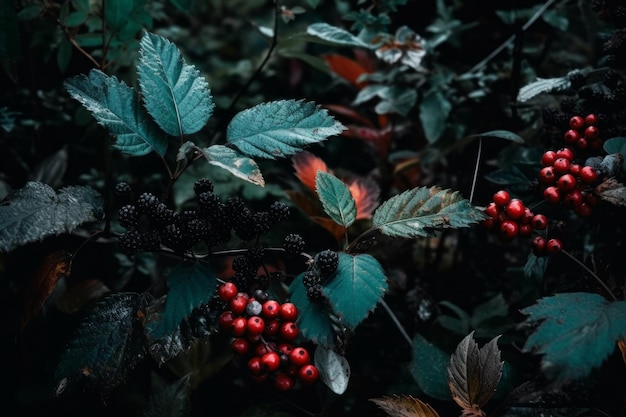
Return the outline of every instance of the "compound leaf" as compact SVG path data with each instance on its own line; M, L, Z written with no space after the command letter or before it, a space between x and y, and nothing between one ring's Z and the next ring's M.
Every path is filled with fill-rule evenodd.
M23 188L13 191L0 206L0 251L9 251L17 247L52 235L71 232L82 223L99 220L103 209L102 197L93 189L86 186L71 186L63 188L58 193L45 183L30 181Z
M56 380L72 379L82 376L87 378L97 384L101 384L103 389L107 391L120 384L125 378L128 373L144 356L146 352L142 318L145 314L146 299L144 295L132 293L121 293L108 296L98 303L92 312L84 318L62 355L56 370Z
M594 367L598 366L614 351L616 342L626 336L626 301L609 302L598 294L579 292L557 294L553 296L539 299L536 304L521 310L522 313L528 316L523 324L528 325L539 325L528 338L523 349L527 352L531 351L542 355L542 369L558 383L586 377Z
M386 397L370 399L373 402L391 417L439 417L439 415L429 404L425 403L420 400L409 395Z
M334 333L327 306L322 303L311 303L308 298L306 293L306 289L302 281L304 273L300 273L292 282L289 287L289 291L291 300L298 308L298 312L297 324L302 336L312 341L317 345L329 347L333 345L334 341Z
M339 263L335 276L322 286L322 292L328 299L335 313L341 317L342 321L348 328L353 329L366 318L369 313L374 309L388 287L385 272L379 262L372 256L365 254L352 255L341 252L339 256Z
M330 136L340 134L346 128L328 114L327 110L323 109L311 102L306 102L302 100L282 100L271 102L263 103L238 113L231 121L227 129L227 141L238 148L242 153L252 158L277 159L293 155L303 150L306 146L323 141Z
M216 281L216 277L213 271L205 264L198 262L183 262L172 268L168 276L167 280L169 291L166 299L165 308L159 321L150 321L148 328L151 337L160 338L176 330L183 319L191 313L193 309L208 301L215 291Z
M421 237L434 237L434 231L438 229L468 227L471 223L476 223L485 218L485 214L473 206L457 192L449 190L443 190L435 186L430 188L420 187L406 191L387 200L375 211L372 220L374 228L378 228L383 234L394 237L404 237L408 238Z
M140 104L138 96L133 89L113 76L109 76L97 69L92 69L88 76L80 75L71 78L65 81L64 85L69 94L91 112L99 124L105 127L116 139L114 147L131 156L142 156L154 151L163 156L167 150L168 138L158 127Z
M333 174L321 171L317 171L316 178L316 191L319 198L322 203L324 210L335 223L348 228L356 219L357 210L355 201L347 185Z
M148 112L162 129L170 135L179 136L198 132L206 124L212 113L214 107L207 82L193 65L186 64L180 52L174 44L161 36L146 32L140 42L140 54L138 71L143 101Z

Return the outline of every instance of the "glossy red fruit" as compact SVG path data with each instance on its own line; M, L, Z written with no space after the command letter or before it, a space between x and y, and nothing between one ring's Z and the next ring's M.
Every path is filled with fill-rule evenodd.
M597 171L592 167L590 166L585 166L581 168L579 176L582 182L586 184L590 184L596 181L598 177Z
M536 214L533 218L531 222L532 227L537 230L543 230L547 228L548 224L548 217L542 214Z
M292 353L294 348L292 344L290 343L280 343L277 347L278 350L282 353L288 356Z
M279 301L273 300L267 300L262 306L262 311L261 313L263 317L267 319L271 319L277 317L279 313L280 305Z
M595 138L599 136L599 129L595 126L591 125L591 126L586 127L584 133L585 137L591 139Z
M540 236L536 236L532 239L531 244L531 246L535 255L539 256L544 253L545 253L546 249L547 240L544 237Z
M546 251L551 254L555 254L561 252L563 248L563 244L562 244L561 240L560 240L556 238L551 238L553 239L549 239L546 243Z
M561 196L559 189L555 186L549 186L544 190L543 194L544 200L545 200L550 203L555 204L559 202L560 202Z
M231 311L225 311L220 314L220 315L218 319L218 323L220 328L224 330L230 330L234 317Z
M522 224L530 224L534 215L530 208L526 207L524 211L524 214L523 217L518 221Z
M261 356L261 362L264 368L269 372L273 372L277 370L280 366L281 362L279 354L273 351L270 351Z
M581 204L575 208L575 212L578 216L583 217L587 217L591 216L592 212L592 210L591 206L586 203Z
M492 200L496 205L500 207L504 207L507 203L508 204L511 199L510 195L507 191L503 190L499 190L493 195L493 199Z
M542 156L541 161L542 166L551 166L556 158L556 152L551 150L547 150Z
M231 343L231 349L235 354L240 355L244 355L248 353L250 349L250 343L247 339L239 337L234 339L233 339Z
M568 129L564 134L563 139L566 144L572 144L576 142L580 137L580 135L578 131L573 129Z
M576 178L571 174L564 174L558 179L557 184L558 187L561 192L567 192L571 191L575 189L577 184Z
M229 302L232 298L236 296L238 292L238 290L235 284L231 282L226 282L218 287L218 295L221 300L225 302Z
M261 357L265 354L271 351L271 348L265 343L261 342L256 345L254 351L255 355L259 357L260 358Z
M555 152L555 161L559 158L564 158L571 162L572 161L574 157L574 153L572 149L567 147L562 147L564 148L561 148Z
M531 235L533 231L533 227L529 224L520 224L519 227L518 235L521 236L529 236Z
M563 201L565 205L572 208L576 208L582 204L583 204L584 200L584 198L580 190L574 190L564 196Z
M569 160L565 158L561 157L562 158L557 158L553 164L552 168L553 168L555 173L559 174L563 174L568 172L571 164Z
M305 384L309 384L315 382L319 377L319 372L317 368L312 364L308 364L301 367L298 372L298 377L301 382Z
M581 150L586 150L589 144L589 140L587 138L583 138L581 137L576 143L576 147Z
M490 217L496 219L499 217L500 212L498 207L495 203L491 202L485 209L485 214L486 214Z
M598 118L596 114L589 114L585 116L584 120L587 126L588 125L596 125L598 122Z
M295 383L294 379L290 377L286 374L282 372L275 374L274 385L277 390L282 391L288 391L294 387Z
M522 201L518 199L512 199L506 206L505 210L509 218L514 220L519 219L524 215L525 208L526 208Z
M549 167L545 167L541 169L538 175L538 179L540 183L544 185L548 185L553 184L556 180L556 174L553 167L551 166Z
M298 331L299 331L298 327L295 322L285 322L281 324L279 332L280 335L284 340L289 341L294 340L298 335Z
M257 316L252 316L248 318L247 323L247 330L248 334L253 335L259 335L264 332L265 326L265 322L261 317Z
M580 173L581 167L581 165L579 164L571 164L570 167L569 173L573 175L574 177L578 177Z
M298 312L296 307L294 304L289 302L284 302L286 303L281 304L279 310L279 317L284 321L294 321L297 317Z
M230 309L234 315L241 315L245 310L248 303L249 297L240 292L231 299L229 303Z
M569 124L570 128L575 129L577 130L583 128L585 124L584 118L578 115L574 115L576 116L571 117L569 121Z
M276 319L272 319L267 321L266 322L264 333L264 335L271 336L273 336L279 333L280 327L280 322Z
M237 317L233 319L230 329L231 335L235 337L242 337L246 333L247 327L247 319L244 317Z
M501 223L500 228L500 237L505 241L510 241L514 239L518 235L519 231L519 226L517 222L510 220L506 220Z
M261 358L258 356L254 356L248 360L247 366L250 372L254 375L260 375L264 373L264 367L262 363Z
M289 355L289 359L292 364L299 366L304 366L310 362L310 357L309 353L307 349L303 347L295 347Z

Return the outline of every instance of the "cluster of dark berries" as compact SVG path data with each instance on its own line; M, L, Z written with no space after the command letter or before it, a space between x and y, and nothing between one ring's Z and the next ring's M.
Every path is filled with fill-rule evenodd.
M332 278L338 268L339 262L339 255L337 252L330 250L325 250L318 253L314 258L313 264L312 268L303 273L302 277L302 281L306 291L307 298L313 303L320 303L325 302L326 298L322 290L322 285Z
M249 241L269 231L272 226L287 219L290 212L289 207L281 202L274 202L267 210L255 211L248 207L240 197L235 196L223 201L214 192L212 182L207 179L199 179L193 184L197 207L178 212L170 208L153 194L146 192L141 194L133 203L126 204L118 210L118 223L127 230L120 237L120 248L125 255L131 256L140 252L157 250L164 246L179 254L189 251L196 245L202 243L209 247L229 242L233 233L243 241ZM127 187L118 187L128 193Z
M575 115L569 119L569 129L563 134L563 139L566 146L574 147L581 150L588 150L596 152L601 150L604 142L600 136L600 132L597 126L598 122L598 116L594 114L589 114L585 116Z
M562 203L573 210L578 215L584 217L591 215L593 206L598 202L597 196L593 193L592 185L598 180L598 173L594 167L574 163L574 153L571 148L565 147L555 151L549 150L544 153L541 159L542 168L538 175L538 181L542 191L544 200L552 204Z
M292 302L281 303L271 298L264 291L256 291L253 296L239 290L236 284L230 281L218 286L217 294L226 307L219 317L218 323L220 330L231 336L231 348L236 356L247 358L247 367L253 380L257 382L271 381L276 389L287 392L299 383L310 384L318 379L319 371L311 362L309 351L304 346L294 345L299 333L296 321L299 312Z

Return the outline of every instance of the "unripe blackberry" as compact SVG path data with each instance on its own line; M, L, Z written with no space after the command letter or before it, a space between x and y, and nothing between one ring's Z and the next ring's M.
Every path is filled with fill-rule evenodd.
M130 204L124 206L119 209L118 214L118 221L121 226L127 229L130 229L138 226L138 219L139 217L135 206Z
M119 245L120 249L126 256L130 257L142 251L143 249L143 244L141 236L139 232L135 230L130 230L125 232L120 236L119 241Z
M194 184L194 193L198 196L203 193L206 192L213 192L214 189L213 184L209 179L203 178L199 178L201 179L196 180Z
M272 224L270 213L264 211L260 211L253 214L253 221L255 226L255 230L256 234L264 234L270 231Z
M297 255L303 252L305 248L305 242L302 237L298 234L293 233L286 236L283 241L283 247L288 254Z
M271 220L275 223L283 222L287 220L290 214L290 209L286 204L282 202L276 201L270 207L269 213Z
M321 280L321 279L317 272L313 270L307 270L303 275L302 279L303 285L307 288L309 288L320 284Z
M125 203L131 200L132 189L131 187L128 183L124 182L120 182L115 185L114 192L114 194L118 201L121 202Z
M324 302L326 298L323 293L322 290L322 286L319 284L313 286L306 289L306 295L310 302L315 303L320 303Z
M330 250L324 250L316 255L315 260L315 266L316 266L321 278L324 279L330 277L337 269L339 262L339 256L337 252Z
M148 192L144 192L138 198L136 206L139 212L143 214L149 214L153 212L157 207L160 203L159 199L153 194Z

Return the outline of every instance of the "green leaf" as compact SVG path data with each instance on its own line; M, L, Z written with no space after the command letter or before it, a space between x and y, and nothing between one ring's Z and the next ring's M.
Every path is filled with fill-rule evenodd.
M319 303L311 303L308 298L306 292L306 288L302 282L303 273L300 273L292 282L289 287L290 299L298 307L298 312L297 325L302 336L318 345L329 347L334 344L334 334L331 320L329 314L329 309L325 304Z
M149 113L164 131L173 136L181 136L197 132L204 127L211 115L214 107L207 82L195 67L186 63L177 47L165 38L145 31L140 43L140 55L138 69L143 101Z
M339 134L346 128L326 112L328 111L310 102L306 102L302 100L282 100L271 102L263 103L238 113L231 121L227 129L227 141L238 148L242 153L252 158L278 159L293 155L303 150L306 146L320 142L331 136Z
M193 6L194 2L194 0L171 0L171 3L178 9L183 12L190 12Z
M191 376L191 372L178 380L160 389L150 397L147 405L141 417L186 417L190 415L191 411L191 386L190 382Z
M129 22L129 16L133 10L135 1L133 0L107 0L104 4L105 9L104 12L104 17L108 29L114 32L120 32Z
M598 367L614 351L617 341L626 337L626 301L609 302L599 294L580 292L572 292L541 298L536 304L521 310L527 317L523 324L530 326L537 326L527 340L523 348L524 352L532 352L543 355L541 364L544 372L558 383L585 378L593 368Z
M345 227L349 227L356 219L356 203L349 190L348 186L338 178L331 174L319 170L316 175L316 190L325 211L334 222Z
M85 186L70 186L61 189L58 194L49 186L42 182L27 182L23 188L13 191L0 206L0 251L10 251L19 246L45 238L52 235L71 232L82 223L97 221L102 217L103 203L100 195L92 188Z
M322 286L322 292L328 299L333 311L342 318L342 323L352 330L356 328L376 306L388 288L385 272L379 262L372 256L365 254L352 255L345 253L339 253L339 264L335 276Z
M221 145L212 145L206 148L198 149L210 164L217 166L226 170L235 176L256 185L264 186L265 182L257 164L253 159L247 157L228 147Z
M474 138L487 137L498 138L511 141L522 144L524 143L524 139L520 136L513 132L505 130L495 130L482 133L470 135L469 137Z
M121 293L108 296L98 303L94 309L83 319L68 345L63 352L56 369L56 378L59 382L65 378L74 379L81 377L87 378L107 391L120 384L146 353L142 319L147 301L146 295L131 293Z
M167 278L168 288L169 288L166 300L165 309L160 320L149 323L148 329L151 337L158 338L162 337L176 330L183 319L191 313L193 309L208 301L215 291L216 283L216 277L214 273L206 264L199 262L183 262L172 268Z
M424 338L421 334L417 333L413 339L412 352L412 360L410 366L410 372L420 388L426 395L444 401L450 400L450 391L446 375L446 367L449 361L450 355Z
M457 192L433 186L429 188L421 187L406 191L387 200L373 213L372 226L379 229L383 234L394 237L401 237L410 238L435 236L434 231L438 229L468 227L471 223L476 223L486 218L484 213L473 206Z
M307 26L307 34L314 36L339 46L346 46L372 49L373 45L368 44L363 41L346 30L324 23L315 23Z
M550 78L547 79L539 78L535 81L520 88L517 98L517 102L525 102L541 94L548 93L562 92L571 87L571 82L567 76Z
M624 161L622 165L622 169L626 172L626 137L615 137L609 139L604 142L603 147L606 152L610 155L615 154L619 154L624 157Z
M530 253L524 266L524 276L539 281L543 280L549 261L549 257L539 257L531 253Z
M89 76L79 75L65 81L64 86L72 97L82 103L92 114L100 125L104 126L116 139L114 147L127 154L134 156L142 156L154 151L163 156L167 148L168 139L152 120L139 103L139 99L134 90L113 76L109 77L100 70L95 69L90 71Z
M435 143L441 136L445 129L447 120L452 107L451 103L441 91L437 90L431 90L423 98L420 105L420 113L419 115L424 133L429 143Z

